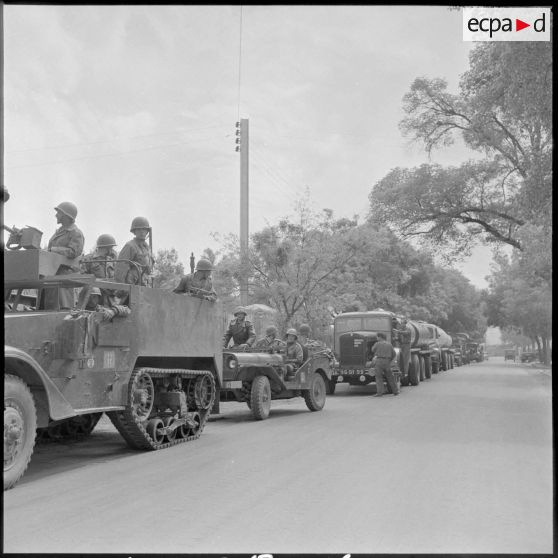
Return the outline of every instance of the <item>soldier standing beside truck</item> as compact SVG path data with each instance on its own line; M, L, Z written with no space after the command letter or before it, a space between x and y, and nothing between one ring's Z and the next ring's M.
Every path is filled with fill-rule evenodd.
M73 261L71 265L61 265L56 274L61 275L75 273L79 272L78 258L83 253L84 239L83 233L75 224L75 220L77 216L77 208L72 202L61 202L55 209L57 223L61 224L49 241L47 249L48 251L59 254ZM61 288L58 289L58 304L60 309L71 309L74 305L74 292L72 288ZM53 309L57 307L56 295L56 290L52 289L45 289L45 309Z
M376 359L375 367L376 387L377 392L374 397L379 397L384 395L384 376L390 389L394 396L400 394L396 382L391 369L391 363L396 356L396 353L392 345L387 340L386 335L382 332L378 332L377 336L378 340L372 348L372 352Z

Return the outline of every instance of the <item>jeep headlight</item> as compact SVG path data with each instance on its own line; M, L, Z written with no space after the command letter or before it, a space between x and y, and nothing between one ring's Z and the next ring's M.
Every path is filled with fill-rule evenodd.
M229 356L229 357L227 360L226 366L230 369L235 369L237 366L237 362L235 357L233 356Z

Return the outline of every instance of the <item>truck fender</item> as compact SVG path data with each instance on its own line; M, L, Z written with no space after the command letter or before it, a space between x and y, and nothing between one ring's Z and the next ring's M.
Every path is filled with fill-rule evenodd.
M59 420L74 416L76 414L73 408L59 390L52 380L46 373L35 359L23 351L14 347L5 346L5 366L6 372L19 377L28 385L36 398L41 398L43 393L46 400L49 415L52 420ZM42 407L42 401L38 401L38 408Z

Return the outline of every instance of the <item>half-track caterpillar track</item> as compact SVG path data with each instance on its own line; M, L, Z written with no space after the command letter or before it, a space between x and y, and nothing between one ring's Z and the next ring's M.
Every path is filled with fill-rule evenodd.
M205 370L171 369L141 367L134 369L129 381L127 391L127 407L122 411L111 411L106 413L129 446L135 449L157 450L198 439L209 417L216 393L215 380L212 372Z

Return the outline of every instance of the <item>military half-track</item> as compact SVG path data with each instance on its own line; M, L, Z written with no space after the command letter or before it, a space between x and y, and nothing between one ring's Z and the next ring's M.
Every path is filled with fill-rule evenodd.
M331 381L332 375L331 358L326 350L305 350L305 358L292 377L287 377L287 364L283 353L274 349L269 351L254 349L243 350L227 349L223 353L223 384L220 390L220 401L232 401L245 402L251 410L255 419L262 420L269 416L272 400L303 397L309 410L320 411L324 407L326 398L326 384Z
M37 433L52 432L62 435L90 432L104 411L130 447L143 450L158 450L199 438L208 418L222 379L221 325L222 311L219 303L152 288L118 283L80 274L56 275L56 270L67 261L60 255L38 249L5 251L5 263L4 489L13 487L24 473L32 456ZM117 294L121 306L128 308L127 313L108 318L101 308L87 309L87 294L95 287L108 296ZM75 290L78 303L73 310L65 310L48 305L46 301L58 300L57 291L62 288Z

